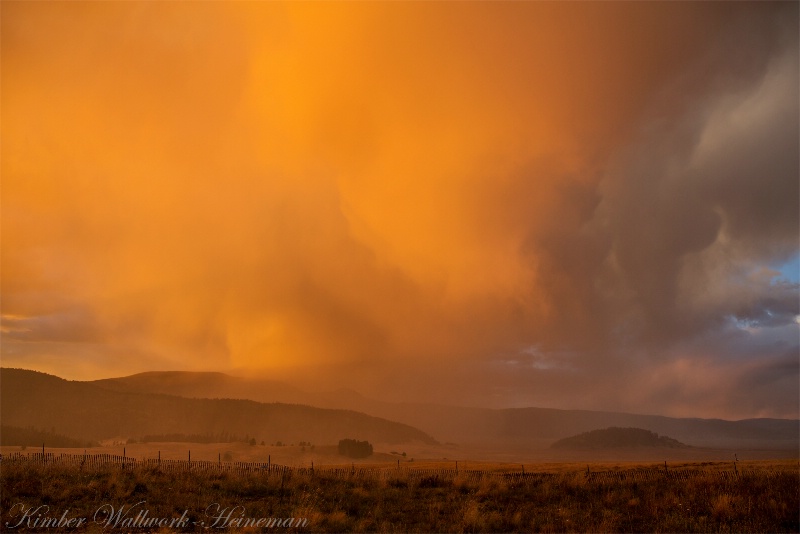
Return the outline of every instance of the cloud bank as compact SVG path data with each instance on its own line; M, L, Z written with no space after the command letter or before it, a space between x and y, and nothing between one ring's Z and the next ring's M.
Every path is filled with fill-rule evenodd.
M5 2L2 6L2 365L35 368L72 378L104 377L155 369L219 370L279 377L312 387L348 387L390 400L429 400L477 405L597 408L679 415L798 417L798 273L786 271L799 254L798 6L794 4L631 3L431 4L127 4Z

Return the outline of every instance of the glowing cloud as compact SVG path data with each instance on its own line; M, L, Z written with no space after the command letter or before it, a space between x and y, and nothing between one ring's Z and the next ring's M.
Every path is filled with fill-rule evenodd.
M798 254L798 4L618 3L93 3L6 2L2 3L2 365L35 368L74 378L102 377L153 369L214 369L349 385L368 394L478 404L589 407L569 392L586 391L595 407L697 415L798 415L797 367L785 364L798 350L798 285L761 272ZM729 351L742 334L736 320L763 326L734 358ZM762 376L750 399L736 393L747 376ZM725 381L685 380L689 373L724 371ZM652 389L622 387L640 380Z

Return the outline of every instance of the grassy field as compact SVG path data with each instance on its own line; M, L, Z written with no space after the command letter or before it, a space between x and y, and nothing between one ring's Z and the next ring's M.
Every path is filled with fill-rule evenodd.
M90 470L56 464L3 461L0 471L0 523L4 532L55 531L94 532L205 532L220 531L255 532L295 531L308 532L577 532L797 532L800 528L800 469L796 460L738 462L735 477L730 462L688 462L670 465L668 473L689 472L689 478L657 476L639 480L588 480L584 472L627 471L637 468L663 469L663 463L578 463L525 465L526 477L503 475L521 472L522 464L473 462L453 475L454 461L408 461L398 469L394 462L375 462L368 471L355 469L356 475L334 475L319 469L313 474L291 470L271 475L224 472L163 472L148 467L125 471L117 466ZM125 524L144 509L149 518L172 519L173 526ZM73 528L40 528L47 519L86 520ZM430 474L430 470L448 470L446 475ZM276 521L295 521L278 527Z

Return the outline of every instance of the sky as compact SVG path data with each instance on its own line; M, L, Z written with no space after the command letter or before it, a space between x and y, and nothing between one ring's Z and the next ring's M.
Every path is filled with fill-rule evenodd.
M438 402L473 406L583 408L683 416L732 418L800 416L799 302L800 176L798 3L696 2L346 2L3 2L2 6L1 362L4 367L23 367L81 381L158 370L216 371L285 380L303 390L349 388L382 400Z

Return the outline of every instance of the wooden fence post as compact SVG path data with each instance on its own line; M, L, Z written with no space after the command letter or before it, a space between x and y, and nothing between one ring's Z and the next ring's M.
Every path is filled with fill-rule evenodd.
M280 494L280 504L282 504L284 495L284 480L286 471L286 467L285 465L282 471L281 481Z

